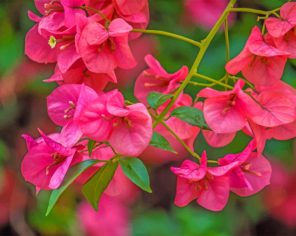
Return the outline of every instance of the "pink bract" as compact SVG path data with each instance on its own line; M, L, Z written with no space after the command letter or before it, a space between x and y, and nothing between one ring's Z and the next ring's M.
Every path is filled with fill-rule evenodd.
M117 67L127 69L131 69L136 65L136 61L135 61L128 45L128 34L133 28L122 19L118 18L111 22L107 29L99 23L95 22L90 22L84 26L81 30L81 35L78 41L78 50L88 70L94 73L103 73L108 74L112 73Z
M286 51L290 53L290 58L296 58L296 40L295 29L294 31L296 24L296 6L295 2L288 2L282 6L280 10L280 14L281 18L269 17L265 22L268 32L271 36L274 43L280 50L282 50Z
M84 108L80 117L79 121L82 131L86 136L97 141L108 141L118 153L127 156L137 156L142 153L147 146L148 146L152 136L152 120L145 106L139 103L128 106L124 106L124 99L121 93L115 90L106 94L102 94L99 98Z
M175 200L175 204L178 206L183 207L187 205L196 198L197 203L203 207L210 210L215 211L219 211L223 209L227 203L229 195L229 181L227 173L238 163L234 162L226 166L220 167L207 167L207 159L205 151L201 158L201 163L199 166L197 163L187 160L183 162L180 168L172 167L171 169L174 174L177 175L177 188Z
M272 85L281 79L285 67L289 52L280 50L267 43L264 39L259 28L258 27L254 27L248 40L244 48L240 54L236 57L227 63L226 68L227 72L234 75L241 71L245 78L256 85L266 85L264 86Z
M31 183L36 186L37 193L41 189L45 190L56 189L60 186L67 172L74 160L76 153L76 148L72 147L75 144L67 143L62 136L63 135L55 134L50 136L46 136L43 132L40 131L42 137L38 139L33 143L31 138L29 138L30 144L28 147L28 151L24 158L22 162L21 169L23 177L26 181ZM28 140L28 136L25 136L26 140Z
M139 76L136 81L135 86L135 95L138 100L147 105L147 97L149 93L153 92L157 92L165 94L169 94L179 87L181 82L185 79L188 73L188 69L185 65L178 71L172 74L168 73L155 58L151 55L147 55L145 58L146 63L149 67L149 69L144 70Z
M205 97L206 99L204 102L203 110L206 121L209 126L214 132L218 134L223 133L233 133L240 130L245 126L247 121L247 117L246 113L250 115L252 114L256 114L260 111L257 104L242 90L244 83L242 80L239 80L232 91L218 91L210 88L206 88L200 91L198 95L200 97Z
M264 156L253 151L256 149L256 145L255 141L251 141L244 151L238 154L229 154L219 160L219 164L222 166L232 164L230 163L238 162L238 165L231 170L229 174L230 182L230 190L240 196L249 196L255 194L261 190L270 183L271 171L271 165Z

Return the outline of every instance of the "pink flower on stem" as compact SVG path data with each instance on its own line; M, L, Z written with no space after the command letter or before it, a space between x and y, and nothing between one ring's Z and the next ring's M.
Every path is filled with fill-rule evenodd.
M87 105L93 101L98 97L97 93L89 87L84 85L69 84L67 85L63 85L55 89L47 98L47 106L48 114L54 123L60 126L63 126L63 134L68 136L68 138L73 140L74 143L78 141L81 137L82 133L80 128L78 122L82 109Z
M103 73L108 74L112 73L117 67L127 69L131 69L136 65L136 61L135 61L128 44L128 34L133 28L122 19L118 18L118 19L113 20L107 28L101 24L97 22L90 22L84 26L81 30L81 34L78 40L78 47L81 57L89 71L96 73Z
M240 54L236 57L227 63L226 68L227 72L234 75L241 71L245 78L257 86L263 85L268 86L272 85L280 80L283 74L287 59L289 55L289 52L278 49L267 43L264 39L261 33L259 27L254 27L248 40L244 48Z
M59 188L68 170L73 163L76 157L77 152L77 148L74 147L74 144L65 139L61 134L54 134L49 136L45 135L42 131L40 131L41 137L35 141L27 135L24 137L27 142L28 151L24 158L22 162L21 169L23 177L26 181L31 183L36 186L37 193L40 189L47 190L55 189Z
M286 51L290 53L289 58L296 58L296 36L295 32L296 22L296 3L294 2L288 2L282 6L280 10L280 14L281 18L271 17L267 18L265 22L268 32L272 38L272 40L276 46L278 48L281 50Z
M219 211L223 209L227 203L229 195L229 179L227 174L238 162L229 163L231 164L221 167L207 167L207 157L205 151L202 155L200 165L194 162L187 160L183 162L180 168L172 167L171 169L174 174L177 175L177 187L175 200L175 204L180 207L183 207L187 205L192 201L196 199L197 203L203 207L209 210L214 211Z
M139 103L127 106L124 105L124 99L121 93L115 90L105 94L103 94L97 99L87 106L83 110L79 119L79 123L83 133L88 137L97 141L108 141L113 148L119 153L126 156L137 156L142 153L144 149L148 146L152 136L152 120L145 106Z
M219 148L219 147L223 147L231 143L235 137L236 136L236 132L230 133L217 133L213 132L215 131L202 129L202 133L207 143L212 147ZM194 107L202 111L203 109L203 103L201 102L199 102L195 104Z
M41 63L52 63L58 61L61 70L64 72L80 57L76 50L75 46L76 20L77 15L85 16L85 13L79 8L85 2L82 0L74 0L76 1L68 0L55 1L49 0L35 0L36 7L43 16L40 17L29 11L29 18L38 24L33 26L26 36L25 52L28 57L34 61Z
M165 94L169 94L179 87L181 82L185 79L188 73L188 69L185 65L178 71L172 74L168 73L155 58L151 55L146 55L145 60L149 68L142 72L137 79L135 85L135 95L138 100L147 105L147 97L149 93L153 92L157 92Z
M203 109L206 122L213 131L218 134L232 133L236 132L240 130L246 125L247 119L246 113L252 114L256 114L259 108L255 101L253 101L242 89L245 83L241 80L239 80L232 91L218 91L210 88L206 88L200 91L198 95L200 97L205 97Z
M220 166L226 166L235 162L237 163L237 166L232 169L229 173L230 185L230 190L240 196L249 196L254 194L262 190L265 186L269 185L270 181L271 173L271 165L264 156L253 151L256 149L256 145L255 141L251 141L244 151L238 154L229 154L222 158L218 161Z

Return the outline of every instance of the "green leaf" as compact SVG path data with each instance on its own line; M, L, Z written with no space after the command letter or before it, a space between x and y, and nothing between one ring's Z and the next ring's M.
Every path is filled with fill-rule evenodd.
M46 216L49 215L49 214L53 208L60 197L69 186L74 182L77 177L90 167L98 163L100 161L96 160L88 160L78 164L71 168L67 174L63 183L60 188L52 191L50 197L46 213Z
M83 186L82 191L84 195L88 202L92 205L95 210L98 210L98 203L103 193L108 186L113 177L118 166L118 161L117 161L113 159L109 161L102 167L100 169L87 183Z
M150 145L164 150L172 152L176 154L178 153L172 148L172 147L168 141L161 135L158 133L154 132L152 138L151 142L150 140Z
M154 109L156 109L164 103L169 99L173 97L173 95L169 94L163 94L155 92L153 92L148 95L147 100L150 106Z
M175 109L171 114L171 116L176 117L194 126L197 126L203 129L210 129L206 123L202 111L196 108L187 106L183 106Z
M91 156L91 155L96 143L97 142L93 140L89 140L88 144L88 148L89 156Z
M152 193L152 191L150 185L150 181L147 169L143 163L140 159L131 157L132 158L126 157L128 158L121 158L119 162L120 162L121 167L126 176L134 183L142 189L147 192Z

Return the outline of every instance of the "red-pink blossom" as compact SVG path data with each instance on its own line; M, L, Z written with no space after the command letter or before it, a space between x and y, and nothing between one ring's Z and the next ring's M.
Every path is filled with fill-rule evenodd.
M54 134L49 136L45 135L42 131L40 131L41 137L35 141L25 136L28 146L27 145L28 151L24 158L22 162L21 169L23 177L26 181L31 183L36 186L36 190L45 189L43 190L57 189L61 184L67 172L71 165L74 161L77 149L72 145L75 145L64 138L61 134Z
M278 48L281 50L286 51L290 53L290 58L296 58L296 37L295 33L296 21L296 3L294 2L288 2L282 6L280 10L280 14L281 18L271 17L267 18L265 22L266 27L268 31L272 38L272 40L276 46Z
M203 110L206 122L213 131L218 134L221 133L233 133L240 130L245 126L247 121L247 117L246 112L250 115L259 113L258 106L254 100L242 90L244 83L242 80L239 80L232 91L218 91L210 88L206 88L200 91L198 95L200 97L205 97L206 99L204 102Z
M128 44L128 37L129 33L133 28L122 19L118 18L118 19L113 20L107 28L103 25L95 21L87 23L81 30L81 34L79 37L77 45L78 45L78 50L88 70L94 73L102 73L109 74L113 72L117 67L127 69L131 69L136 65L136 61L135 61Z
M127 106L124 105L124 99L121 93L115 90L106 94L102 94L101 96L83 109L82 113L79 119L79 123L83 133L88 137L98 141L108 141L118 153L127 156L137 156L142 153L144 149L148 146L152 136L152 120L145 106L139 103Z
M244 48L240 54L236 57L227 63L226 68L227 72L234 75L241 71L245 78L256 85L263 85L265 86L272 85L280 80L283 74L287 59L289 55L289 52L280 50L267 43L264 39L259 28L258 27L254 27L248 40Z
M221 167L207 167L207 157L205 151L201 158L201 163L199 166L197 163L187 160L183 162L180 168L172 167L171 169L174 174L177 175L177 187L175 200L175 204L180 207L183 207L187 205L192 201L196 199L197 203L203 207L210 210L215 211L219 211L223 209L227 203L229 195L229 179L227 173L238 163L234 162L229 164L229 165Z
M188 67L184 66L176 72L172 74L168 73L155 58L151 55L147 55L145 58L146 64L148 65L149 69L144 70L139 76L136 81L135 86L135 95L138 100L147 105L147 97L149 93L153 92L157 92L165 94L169 94L175 90L179 87L181 82L185 79L188 73Z
M230 190L240 196L249 196L255 194L261 190L270 183L271 171L271 165L264 156L253 151L256 149L256 145L255 141L251 141L247 147L241 153L237 154L229 154L219 160L219 164L222 166L226 166L235 162L237 162L237 166L232 169L229 174L230 184Z

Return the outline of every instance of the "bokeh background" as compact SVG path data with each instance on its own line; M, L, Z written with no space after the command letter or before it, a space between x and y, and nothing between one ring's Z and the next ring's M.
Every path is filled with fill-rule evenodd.
M273 168L272 184L261 193L249 198L239 198L232 194L229 203L222 213L214 213L201 209L194 203L185 208L178 208L173 205L175 190L175 178L168 168L179 163L164 164L150 167L153 194L146 194L133 189L128 198L131 202L124 202L104 197L99 213L95 212L82 201L77 188L73 187L66 191L58 205L49 216L45 217L48 198L48 193L42 191L37 198L32 187L24 182L20 173L20 164L26 149L20 134L27 133L37 136L36 127L40 128L46 132L54 132L56 128L47 117L46 106L46 97L56 85L41 82L53 73L53 66L36 64L25 57L23 52L26 33L32 24L27 17L28 9L35 10L33 0L0 0L0 236L17 235L86 235L97 236L104 235L167 236L222 236L235 235L274 236L296 235L296 189L295 140L282 142L270 140L267 145L265 155L272 160ZM160 29L186 35L199 41L204 37L218 14L220 5L215 3L223 0L195 0L199 3L195 10L186 0L150 0L151 20L149 29ZM149 53L155 55L167 70L172 72L184 65L190 66L196 54L196 50L191 45L168 38L148 36L144 36L130 44L139 62L138 68L131 71L118 71L120 87L124 92L127 99L133 100L133 83L137 76L145 67L143 57ZM232 15L230 32L231 48L231 57L235 56L242 48L252 27L259 23L255 15L249 14ZM201 72L215 78L224 76L225 52L224 35L222 30L215 39L202 64ZM208 147L201 135L196 141L195 145L198 152L206 149L210 157L219 157L226 153L242 151L249 139L240 133L233 143L224 148L214 149ZM262 9L273 9L282 5L285 0L242 0L237 2L239 7L252 7ZM284 80L296 87L296 62L290 60L285 71ZM188 88L187 92L195 95L196 89Z

